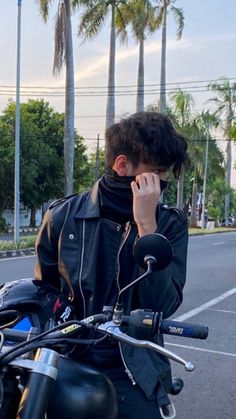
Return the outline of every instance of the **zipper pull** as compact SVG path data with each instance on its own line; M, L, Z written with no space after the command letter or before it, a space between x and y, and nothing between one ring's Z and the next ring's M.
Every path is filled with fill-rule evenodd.
M132 383L132 385L136 385L136 383L132 374L129 369L126 368L125 371L127 374Z

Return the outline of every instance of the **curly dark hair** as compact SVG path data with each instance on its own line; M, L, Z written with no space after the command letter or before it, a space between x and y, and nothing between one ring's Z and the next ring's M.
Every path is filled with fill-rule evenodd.
M118 155L123 154L131 161L134 167L137 167L139 163L150 164L164 168L167 170L172 169L175 177L179 177L182 167L188 167L189 159L187 152L188 145L186 139L180 134L176 132L168 116L155 112L138 112L108 127L105 134L106 144L106 150L105 154L106 160L106 167L112 167L115 160Z

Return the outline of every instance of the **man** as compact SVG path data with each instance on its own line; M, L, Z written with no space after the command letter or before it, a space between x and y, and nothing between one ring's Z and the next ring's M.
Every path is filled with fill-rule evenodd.
M94 186L91 191L56 201L47 212L36 242L38 260L36 268L36 277L49 282L71 295L79 319L96 313L100 313L105 305L114 306L119 290L138 276L140 270L133 258L132 249L137 237L156 232L168 237L173 249L173 260L166 269L152 275L147 281L141 282L124 295L124 312L128 314L132 309L143 308L164 313L164 317L168 317L174 313L182 302L182 292L186 275L186 260L188 235L186 217L179 209L166 207L158 203L163 189L166 185L167 171L171 169L177 178L188 161L186 140L176 132L167 116L154 112L139 112L106 129L106 173ZM78 358L107 374L115 386L119 404L119 419L141 419L160 418L160 406L163 411L169 402L167 395L171 384L170 366L167 359L150 351L138 349L124 344L120 345L112 342L106 342L91 348ZM163 344L162 336L159 343Z

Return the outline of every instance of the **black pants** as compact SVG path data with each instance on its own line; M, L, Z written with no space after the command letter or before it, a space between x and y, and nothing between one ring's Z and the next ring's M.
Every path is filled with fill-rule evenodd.
M158 404L156 400L148 400L145 395L141 388L137 385L133 385L130 379L125 372L123 366L121 367L112 367L101 370L112 382L116 390L117 396L118 401L119 413L118 419L161 419L161 417Z

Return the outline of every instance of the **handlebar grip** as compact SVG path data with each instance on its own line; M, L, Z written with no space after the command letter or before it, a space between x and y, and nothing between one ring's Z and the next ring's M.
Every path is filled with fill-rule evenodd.
M208 327L203 325L198 324L194 324L182 322L167 320L162 320L160 327L160 329L161 333L166 334L185 337L191 338L202 339L206 339L208 335Z

